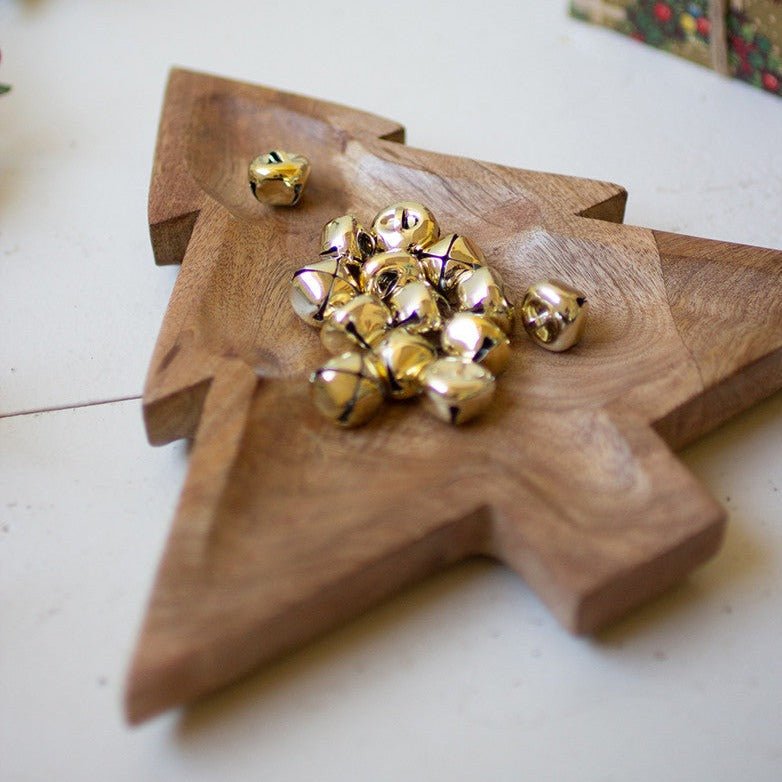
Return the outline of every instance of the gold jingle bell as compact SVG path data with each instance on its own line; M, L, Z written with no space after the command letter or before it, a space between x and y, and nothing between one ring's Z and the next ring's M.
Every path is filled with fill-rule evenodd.
M504 371L510 359L510 341L504 332L493 322L484 316L468 312L458 312L448 321L441 335L441 346L446 354L475 362L483 365L495 376Z
M426 408L436 417L448 423L455 424L465 423L479 414L490 404L495 390L495 380L490 371L483 366L466 359L448 356L432 363L421 373L421 381L424 387Z
M490 267L481 267L466 273L459 278L456 287L456 296L459 309L486 316L493 321L507 334L511 333L513 322L513 308L505 294L502 280L498 272Z
M352 282L349 274L337 259L327 259L310 264L294 273L290 295L291 303L297 315L312 326L321 327L324 321L329 318L335 309L347 303L358 295L358 290Z
M367 260L362 267L360 277L360 284L363 291L384 300L388 298L397 290L403 286L423 278L423 272L417 259L409 253L400 251L378 253Z
M542 281L534 284L527 289L521 308L521 318L525 329L535 343L548 350L555 352L565 351L577 343L583 334L588 307L587 299L583 293L563 283L556 281Z
M396 290L389 299L389 304L393 318L393 325L403 327L412 333L421 334L441 330L443 323L441 312L441 296L426 283L419 281L413 281Z
M474 269L485 265L485 258L481 250L468 238L457 234L449 234L422 250L419 255L420 261L429 282L439 291L446 296L452 293L461 276Z
M390 310L378 299L370 295L362 294L334 310L329 318L324 322L321 332L321 340L325 348L333 355L356 349L372 349L380 342L390 327L392 322Z
M251 190L257 201L274 206L294 206L299 202L310 173L310 161L302 155L278 150L273 150L255 158L249 165L248 177Z
M326 418L343 427L353 427L363 424L376 413L383 400L383 384L375 364L368 355L357 352L346 352L329 360L310 376L311 394L315 405Z
M375 240L372 234L359 223L356 217L350 214L346 214L332 220L324 226L321 235L320 255L342 260L357 281L363 261L373 254L375 249Z
M417 252L438 239L440 231L436 220L430 210L422 204L411 201L402 201L385 207L375 216L372 226L372 230L376 237L378 249L387 251L398 250Z
M424 338L400 328L391 330L375 350L391 397L395 399L405 399L417 395L421 390L419 377L423 369L437 359L437 352L434 346Z

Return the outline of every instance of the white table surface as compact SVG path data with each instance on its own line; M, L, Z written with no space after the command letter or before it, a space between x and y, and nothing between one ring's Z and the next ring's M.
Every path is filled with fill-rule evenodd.
M499 566L472 562L426 583L215 697L132 730L123 724L120 703L126 666L186 467L184 444L152 449L144 439L138 400L146 366L177 269L153 267L146 223L146 194L161 97L169 65L178 64L354 105L404 122L411 145L513 165L618 181L631 191L626 222L782 249L782 101L565 16L563 2L362 3L244 2L0 2L0 79L15 88L0 100L0 779L5 780L401 780L778 780L782 778L782 395L778 394L685 451L683 458L731 512L723 553L682 585L596 639L575 639L560 629L522 582Z

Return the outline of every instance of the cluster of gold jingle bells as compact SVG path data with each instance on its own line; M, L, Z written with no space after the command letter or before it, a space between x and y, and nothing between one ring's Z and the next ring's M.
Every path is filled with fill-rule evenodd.
M322 232L319 259L293 273L290 302L299 318L319 329L323 345L333 357L310 376L313 401L320 412L337 425L350 428L367 422L377 411L385 398L406 399L423 394L427 407L439 420L460 425L486 409L494 395L495 377L508 366L514 309L504 290L502 280L470 238L457 234L443 235L431 211L419 202L403 201L384 207L366 230L353 215L343 215L327 223ZM520 308L520 319L534 343L557 353L577 344L583 332L587 307L586 296L561 282L541 281L528 287ZM310 162L302 155L274 150L251 161L248 181L257 200L275 206L294 206L300 200L310 172Z

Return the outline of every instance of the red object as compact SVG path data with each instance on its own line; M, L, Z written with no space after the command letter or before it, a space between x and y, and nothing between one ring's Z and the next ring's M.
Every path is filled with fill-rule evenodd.
M762 83L764 88L768 90L773 92L777 92L779 88L780 84L779 78L773 74L769 72L765 72L762 77Z
M705 37L710 34L710 22L709 18L705 17L699 17L696 22L697 32L701 35Z
M665 3L659 2L654 5L653 11L654 15L659 21L664 23L669 21L672 16L672 9Z
M745 41L740 36L731 36L730 41L730 47L739 57L744 58L749 53L749 49Z

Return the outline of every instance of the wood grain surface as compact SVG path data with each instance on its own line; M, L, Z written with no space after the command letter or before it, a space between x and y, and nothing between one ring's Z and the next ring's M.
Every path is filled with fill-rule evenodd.
M156 262L182 265L151 363L144 395L145 422L151 443L194 437L188 475L127 680L126 711L133 723L203 695L349 619L404 587L470 555L493 556L518 572L570 631L590 634L678 580L718 551L725 512L671 452L782 386L782 252L622 226L626 192L614 184L514 169L407 148L399 124L333 104L176 69L171 75L159 132L148 210ZM490 412L464 428L451 428L429 417L417 403L391 405L360 430L342 431L321 418L310 403L306 377L325 357L317 335L298 320L287 303L290 273L315 255L321 226L334 216L351 211L367 223L381 206L403 199L421 200L432 208L444 230L471 236L501 272L515 300L537 278L558 277L587 292L592 311L582 344L562 355L537 349L517 328L511 361ZM308 191L296 209L270 209L255 202L246 183L246 165L257 153L277 147L303 153L313 162Z

